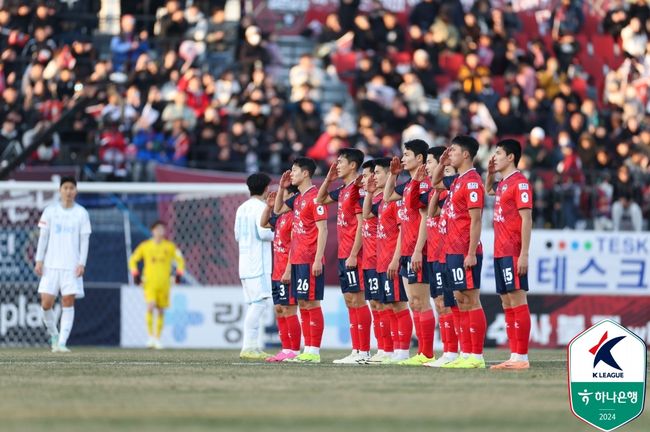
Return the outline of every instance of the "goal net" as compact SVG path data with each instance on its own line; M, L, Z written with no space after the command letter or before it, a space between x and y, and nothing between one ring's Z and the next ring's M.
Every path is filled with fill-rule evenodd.
M137 244L149 237L151 223L160 219L167 224L167 237L178 245L187 260L186 280L193 286L213 285L226 286L239 284L237 269L237 252L233 231L235 210L248 197L245 184L169 183L140 184L136 183L79 183L77 202L88 210L93 232L91 236L88 263L84 279L86 298L77 310L72 343L111 344L115 332L119 332L120 317L103 320L117 323L114 328L94 328L102 314L111 314L112 303L119 302L120 286L132 283L127 264L131 253ZM38 279L33 270L38 234L38 220L44 208L58 199L58 182L16 182L0 182L0 346L29 346L46 344L46 336L41 320L37 293Z

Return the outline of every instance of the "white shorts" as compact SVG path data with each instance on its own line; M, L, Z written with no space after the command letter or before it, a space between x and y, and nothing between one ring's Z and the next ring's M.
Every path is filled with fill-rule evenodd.
M60 293L62 296L73 295L78 299L85 297L82 277L76 277L73 270L52 269L44 268L42 277L39 284L38 293L43 293L52 295L56 297Z
M241 279L243 288L245 301L249 304L257 302L263 299L270 298L272 297L271 290L271 274L266 274L259 277L253 278Z

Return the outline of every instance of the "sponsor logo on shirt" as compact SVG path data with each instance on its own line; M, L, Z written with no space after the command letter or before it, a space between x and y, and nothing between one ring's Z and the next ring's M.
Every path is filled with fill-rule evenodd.
M518 185L519 189L520 190L529 190L529 185L526 183L521 183Z
M479 189L479 184L476 182L469 182L467 185L467 189L470 190L474 190Z

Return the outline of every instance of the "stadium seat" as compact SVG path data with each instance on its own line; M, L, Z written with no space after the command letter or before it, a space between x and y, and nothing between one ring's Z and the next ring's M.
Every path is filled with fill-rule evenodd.
M409 52L396 52L390 54L391 60L397 65L407 65L411 63L411 53Z
M531 39L536 38L540 36L539 30L539 26L535 17L534 13L526 12L519 12L518 16L522 24L522 28L525 29L525 33L529 35Z
M593 36L599 33L599 29L601 18L595 15L585 14L584 18L584 22L582 28L582 34L589 36Z
M498 95L503 96L505 93L505 78L502 76L492 76L491 80L493 89Z
M587 93L588 87L587 82L586 80L582 78L577 77L575 78L574 78L571 84L572 90L583 100L587 97Z
M439 92L444 92L446 89L453 81L449 76L442 74L444 75L436 75L434 78L437 87Z
M603 68L604 60L595 56L590 56L586 51L580 53L579 57L580 63L586 73L590 75L595 82L603 78Z
M453 78L457 78L459 73L460 69L464 63L465 59L463 55L458 53L445 52L440 55L439 60L441 69L442 69Z
M524 32L519 32L514 35L514 37L517 43L518 48L527 51L529 39L528 34Z
M348 53L337 53L331 56L332 63L335 67L339 76L343 76L348 74L356 69L357 65L357 53L353 52Z
M614 39L610 35L594 34L591 39L594 51L594 55L602 59L609 65L612 63L615 57L614 48Z

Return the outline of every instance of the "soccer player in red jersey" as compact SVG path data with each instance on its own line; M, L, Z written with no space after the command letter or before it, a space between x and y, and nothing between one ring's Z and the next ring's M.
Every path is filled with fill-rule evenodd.
M364 158L363 152L357 149L344 148L340 150L336 164L332 165L318 193L317 202L322 205L338 202L337 213L337 228L339 271L340 286L349 312L352 351L347 357L333 361L337 364L350 364L365 363L370 357L370 334L372 322L371 312L366 302L364 292L363 275L360 270L362 245L362 208L360 202L360 191L361 179L358 173ZM328 190L330 186L338 177L343 181L344 185L330 192Z
M290 290L290 269L288 265L293 216L293 212L287 212L278 216L272 212L275 203L277 192L272 192L267 199L267 207L262 214L260 224L263 228L270 228L274 230L273 251L272 288L272 297L274 302L278 329L282 350L274 356L268 358L266 362L280 362L294 358L299 354L301 342L301 328L297 313L297 301ZM289 187L283 200L292 202L298 190L293 186Z
M433 349L433 342L435 319L429 298L430 294L428 282L428 268L423 264L426 244L426 206L420 202L415 209L405 204L411 201L411 194L419 195L421 191L430 187L430 182L428 178L421 182L410 180L395 188L396 179L403 168L408 171L412 180L420 167L425 164L428 150L428 143L417 139L409 141L404 144L404 153L400 164L398 158L393 158L391 169L384 191L384 201L398 201L399 213L402 228L401 235L401 262L400 273L404 280L408 297L409 305L412 311L418 345L418 353L414 356L399 363L400 365L418 366L435 360Z
M394 311L383 304L383 294L379 282L379 275L377 271L377 208L382 198L382 190L374 190L372 194L368 192L368 185L370 180L374 175L375 161L371 160L362 163L362 183L365 193L363 200L362 247L363 253L362 268L365 287L365 298L369 301L372 313L374 335L377 341L378 352L367 360L367 364L380 364L387 358L391 358L393 354L393 343L390 331L390 321Z
M448 204L446 208L447 234L445 246L447 273L460 311L461 347L462 355L455 360L442 366L446 368L485 368L483 349L486 330L486 318L481 304L479 295L482 260L482 249L480 244L481 220L485 192L481 178L472 164L479 148L478 142L471 136L457 136L452 141L451 145L440 158L440 162L434 173L433 183L438 184L443 178L443 170L446 165L451 165L459 173L451 183L445 183L449 190Z
M447 189L436 189L427 187L418 195L413 194L408 205L414 207L421 202L428 206L426 223L427 249L427 265L429 266L430 290L439 320L440 334L443 345L443 356L434 361L424 364L430 367L440 367L458 358L458 342L453 317L453 308L457 310L455 299L447 281L444 248L446 229L446 222L442 209L448 194ZM427 153L426 173L431 177L434 173L440 159L446 148L440 146L429 149ZM421 167L417 172L414 180L421 184L424 177L425 167ZM445 175L453 176L456 172L448 165L445 169Z
M383 191L390 172L391 158L380 158L375 160L374 176L369 178L366 186L367 194L371 196L378 196L381 200L372 206L364 201L364 219L377 218L377 272L379 276L379 285L382 292L382 302L386 307L384 313L384 325L388 321L393 348L393 356L387 355L381 362L385 364L396 363L408 359L413 327L413 322L408 306L406 292L403 281L399 274L399 264L401 256L401 229L397 201L388 202L383 200Z
M288 361L311 363L320 363L320 348L324 327L323 315L320 303L324 294L324 277L323 272L324 254L327 237L327 209L316 202L317 190L312 183L312 177L316 169L316 163L311 159L302 157L295 159L291 170L284 173L280 181L278 197L284 196L286 189L291 185L297 186L299 192L293 201L283 202L281 198L276 198L274 212L279 215L293 209L292 233L288 264L291 268L291 289L299 304L303 336L305 341L303 353Z
M497 292L500 294L506 318L506 328L511 351L510 360L491 367L494 369L529 369L528 346L531 326L530 313L527 302L528 280L528 256L532 227L533 190L525 176L516 169L522 152L520 143L512 139L507 139L499 142L496 147L496 151L489 164L486 188L490 195L496 195L493 218L494 230L494 266ZM501 179L498 183L493 183L497 172Z

